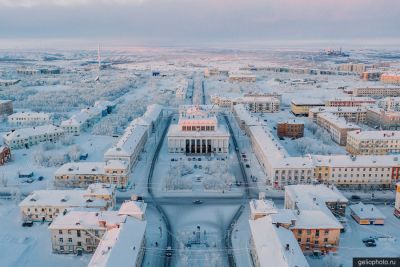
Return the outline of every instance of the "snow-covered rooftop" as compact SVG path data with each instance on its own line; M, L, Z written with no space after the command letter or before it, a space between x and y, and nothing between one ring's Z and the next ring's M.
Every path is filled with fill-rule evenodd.
M44 113L40 112L18 112L8 116L9 121L10 120L25 119L36 118L34 119L48 120L49 118L49 114Z
M309 265L302 252L292 232L284 227L278 227L272 223L270 217L264 217L257 220L250 220L249 223L255 250L261 267L308 267Z
M104 169L105 163L103 162L71 162L63 165L58 169L56 170L55 174L56 176L68 174L103 174L105 173Z
M334 113L330 113L324 112L326 113L319 113L317 116L317 118L325 119L325 120L329 121L330 124L338 128L343 129L359 129L361 128L357 125L353 123L347 122L345 118L339 117L333 114Z
M145 238L145 233L147 222L127 217L125 223L122 223L119 228L114 228L107 231L99 244L88 265L88 267L103 267L120 266L133 267L137 266L138 261L141 254L141 250L144 238Z
M313 113L320 113L325 112L329 113L344 112L366 112L366 108L364 107L315 107L308 110Z
M359 155L355 156L345 155L312 155L315 166L330 166L334 168L341 167L369 167L367 168L374 167L395 167L400 166L399 156L395 155Z
M5 134L3 138L7 140L20 139L29 139L30 137L42 135L47 134L60 133L64 133L63 129L60 128L56 126L49 124L46 125L26 128L25 128L14 130Z
M351 205L349 206L350 210L357 216L362 220L365 219L384 219L386 218L379 209L375 206L371 204L365 204L361 202L358 203L353 205Z
M127 201L123 202L118 212L119 215L126 215L142 220L144 217L145 211L146 213L147 204L143 202L133 201Z
M312 106L323 106L325 105L324 101L323 101L319 99L303 98L299 98L297 99L292 99L291 103L295 105Z
M338 220L331 216L326 212L320 209L308 210L301 209L296 213L296 224L291 228L296 229L342 229L343 227Z
M348 136L362 141L363 140L396 140L400 139L400 131L350 131L352 132L348 132Z

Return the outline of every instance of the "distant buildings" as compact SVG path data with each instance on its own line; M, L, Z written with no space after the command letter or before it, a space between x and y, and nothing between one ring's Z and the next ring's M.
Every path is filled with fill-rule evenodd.
M246 106L251 112L258 113L265 113L280 112L280 101L281 95L274 93L266 93L264 94L246 94L240 97L234 97L215 95L211 96L211 103L223 108L231 108L238 104L242 104Z
M388 84L391 84L400 85L400 73L383 73L380 77L381 82Z
M66 132L64 133L74 135L76 136L80 135L81 131L85 130L103 117L110 113L115 106L115 104L109 101L96 101L94 106L83 109L78 113L74 115L69 119L61 122L61 128Z
M3 165L11 159L11 151L9 147L5 146L0 146L0 166Z
M383 155L400 152L400 131L354 131L348 133L347 137L347 141L346 150L350 153L354 155Z
M24 67L16 70L17 74L22 75L28 75L53 74L60 74L61 72L62 71L58 68L47 68L43 67L39 68L32 68Z
M388 130L395 130L400 129L400 112L394 111L385 111L384 109L376 108L368 108L367 111L366 124L377 129Z
M361 202L357 203L359 204L354 204L349 206L350 212L351 215L354 220L361 225L383 225L386 218L378 208L371 204L364 204Z
M38 144L42 142L53 142L59 139L64 136L64 130L59 127L49 124L35 127L18 129L7 133L3 136L4 143L12 149L28 148L34 145Z
M12 114L8 116L8 121L11 125L15 125L19 126L24 125L36 125L47 124L50 122L50 118L49 114L44 113L32 112L18 112Z
M343 118L348 122L358 123L362 123L366 121L367 108L363 107L315 107L317 108L313 108L309 109L309 118L316 122L317 118L318 113L331 113L336 116L339 117Z
M230 135L227 130L223 125L219 125L218 120L215 114L210 111L211 107L203 106L181 106L180 111L178 124L171 125L168 132L168 149L169 153L203 154L203 155L212 153L219 154L227 154L229 151L229 139Z
M256 75L245 73L229 73L229 81L232 82L256 82Z
M296 120L289 120L285 121L279 122L277 124L277 133L278 137L279 137L300 138L304 136L304 123L300 121Z
M7 115L7 116L13 113L13 105L11 100L0 100L0 116Z
M14 85L20 82L20 80L0 80L0 86L9 86Z
M218 76L227 76L229 75L229 71L227 70L221 70L217 68L205 68L204 73L204 77L209 78L207 77Z
M375 104L376 100L373 99L368 97L342 97L340 98L334 98L326 101L326 106L331 107L351 107L366 106Z
M362 63L344 63L346 64L341 64L338 68L339 71L347 72L351 72L362 73L366 71L366 65Z
M109 160L105 162L74 162L63 164L55 173L55 184L59 186L74 187L79 187L83 188L95 183L102 183L115 185L118 188L126 188L128 184L129 165L127 161L117 160Z
M381 76L382 72L378 70L370 70L363 72L361 75L361 79L365 80L366 81L379 81Z
M331 113L318 113L316 123L323 128L329 132L333 140L340 145L346 145L347 137L347 133L351 131L358 130L360 129L360 127L352 123L348 122L343 118L338 117Z
M309 109L317 107L324 107L325 105L326 104L322 101L317 99L295 99L291 101L291 111L294 115L299 116L308 116L309 112Z
M378 105L380 107L384 109L384 110L393 111L400 111L400 97L389 97L379 100Z
M356 97L395 97L400 96L400 87L366 87L362 88L353 88L352 91L352 95Z
M104 210L113 209L116 203L115 192L115 187L113 186L102 184L92 184L85 190L38 190L34 191L23 200L19 205L23 220L38 221L42 222L47 221L52 221L60 214L65 214L72 208L82 208Z

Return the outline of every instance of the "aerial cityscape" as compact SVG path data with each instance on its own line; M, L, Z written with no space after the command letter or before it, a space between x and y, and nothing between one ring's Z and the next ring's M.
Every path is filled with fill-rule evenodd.
M400 55L399 24L400 3L390 0L392 8L369 1L337 1L346 11L329 2L324 4L309 0L259 1L229 1L135 0L86 1L32 0L0 1L0 8L4 11L0 20L0 60L0 266L59 267L181 266L204 267L303 267L400 266ZM365 11L379 18L380 22L365 22ZM366 26L375 31L382 29L379 36L358 28Z

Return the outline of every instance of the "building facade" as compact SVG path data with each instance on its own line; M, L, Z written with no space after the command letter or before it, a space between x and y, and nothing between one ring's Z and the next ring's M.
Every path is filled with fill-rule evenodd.
M378 108L368 108L367 111L366 124L376 129L387 130L396 130L400 129L400 112L396 111L385 111L384 109Z
M331 113L336 116L339 117L344 118L347 122L360 123L364 123L366 120L367 109L364 107L319 107L315 108L311 108L309 111L309 115L307 116L315 122L317 119L317 115L320 113Z
M294 115L299 116L308 116L309 112L309 111L311 108L320 107L324 107L325 105L325 103L319 100L309 99L296 99L291 101L291 111Z
M348 133L347 138L347 142L346 149L350 154L355 155L383 155L400 152L400 131L354 131Z
M326 101L326 106L335 107L350 107L367 106L375 104L376 100L373 99L369 97L343 97L341 98L336 98Z
M277 133L278 137L279 137L300 138L304 136L304 123L300 121L292 120L287 120L289 121L279 122L277 124Z
M5 146L0 146L0 165L3 165L11 159L11 151L9 147Z
M333 141L334 141L340 145L346 145L348 132L361 129L360 128L360 127L352 123L347 122L344 118L338 117L335 115L331 113L319 113L318 115L317 113L317 118L316 123L323 128L329 132L331 136Z
M388 84L391 84L400 85L400 73L383 73L380 78L381 82Z
M362 88L353 88L352 91L353 96L360 97L395 97L400 96L400 87L366 87Z
M4 116L5 115L7 116L12 114L13 112L13 105L11 100L0 100L0 116Z
M49 114L44 113L32 112L18 112L12 114L8 116L8 120L9 124L20 126L21 125L36 125L47 124L50 122L50 118Z

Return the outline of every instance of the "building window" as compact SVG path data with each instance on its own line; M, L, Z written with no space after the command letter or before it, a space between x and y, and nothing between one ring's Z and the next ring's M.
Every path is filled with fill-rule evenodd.
M63 231L61 230L59 230L59 234L63 234Z
M63 243L63 238L59 238L59 242L62 243Z

